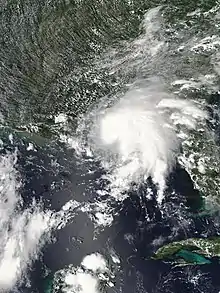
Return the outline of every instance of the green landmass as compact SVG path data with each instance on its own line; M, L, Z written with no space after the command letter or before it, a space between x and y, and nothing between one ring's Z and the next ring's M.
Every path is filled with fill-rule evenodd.
M190 265L195 264L209 264L211 263L210 259L213 257L220 257L220 237L214 237L210 238L203 239L199 238L192 238L176 242L173 242L163 246L157 250L155 254L152 258L156 260L170 260L175 263L183 264L185 265L186 263Z

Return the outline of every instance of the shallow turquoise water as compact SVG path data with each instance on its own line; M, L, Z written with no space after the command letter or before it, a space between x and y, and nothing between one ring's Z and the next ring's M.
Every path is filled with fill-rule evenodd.
M92 161L89 153L83 153L82 158L77 156L77 147L68 148L69 139L82 136L87 134L87 128L76 128L83 123L90 128L90 120L86 118L103 102L108 107L129 88L129 84L138 81L141 86L149 78L158 76L168 92L175 92L177 96L204 104L210 115L207 124L212 131L216 145L203 136L203 132L194 134L193 146L197 150L196 162L207 152L214 157L206 162L208 170L204 175L194 167L184 170L178 167L169 180L168 196L162 212L157 206L156 195L156 188L149 178L144 187L129 193L130 197L120 204L113 200L109 208L108 204L100 211L115 218L110 227L94 229L98 221L96 213L83 206L90 218L83 212L76 209L77 218L71 219L73 212L69 216L71 220L59 230L53 229L51 238L42 249L42 254L27 270L29 275L14 287L4 292L41 292L46 289L43 282L63 269L73 265L72 271L82 268L81 262L84 256L99 251L105 256L112 271L100 285L107 292L170 292L174 293L187 292L220 292L217 273L219 264L213 263L206 267L176 269L170 265L151 261L151 257L156 248L166 242L197 236L205 237L219 235L219 215L210 216L209 210L202 218L190 214L199 195L209 193L216 197L219 193L218 184L218 150L216 146L219 140L219 75L220 33L218 1L144 1L140 0L128 1L105 0L101 1L33 1L9 0L1 3L0 12L1 19L0 26L1 41L0 52L0 107L1 137L2 141L1 152L2 157L18 148L18 162L14 165L21 178L21 196L23 201L15 208L24 211L32 204L33 197L36 199L35 208L39 202L43 211L59 212L66 203L73 199L83 205L86 201L99 210L96 205L106 201L107 194L97 195L96 190L104 190L109 178L102 180L101 175L107 173L99 161ZM208 260L199 255L182 250L178 255L186 259L209 264ZM146 13L161 4L161 13L148 21L145 27ZM113 249L122 261L120 265L115 264L110 257ZM66 292L64 279L58 282L59 286L58 292ZM147 187L151 188L153 196L148 200L145 196ZM188 159L194 148L186 149ZM71 292L94 293L76 290ZM115 286L109 286L111 279ZM197 174L199 179L193 180ZM201 193L196 189L201 187ZM35 210L32 206L32 215Z

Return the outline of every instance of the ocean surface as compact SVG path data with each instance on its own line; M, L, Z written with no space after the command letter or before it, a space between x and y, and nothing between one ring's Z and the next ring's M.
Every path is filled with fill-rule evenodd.
M68 0L5 0L0 3L0 235L0 292L18 293L99 293L103 292L122 293L220 293L219 262L217 255L210 258L210 264L179 265L173 261L153 259L155 252L165 244L190 238L207 238L220 235L219 199L220 195L220 130L219 126L220 80L220 3L216 1L182 1L102 0L98 1Z

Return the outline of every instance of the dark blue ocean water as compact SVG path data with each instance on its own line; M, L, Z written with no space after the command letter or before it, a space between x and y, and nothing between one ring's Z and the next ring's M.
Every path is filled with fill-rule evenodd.
M115 252L121 259L120 270L115 279L115 287L108 288L108 292L171 292L175 293L200 292L218 292L220 287L218 273L219 263L218 259L213 259L211 265L176 267L170 263L152 260L151 257L157 247L152 245L153 240L161 237L174 240L180 240L192 237L197 237L206 227L210 227L209 235L216 232L213 226L213 220L212 216L196 217L195 206L200 207L200 198L197 190L195 190L187 172L178 166L170 176L163 212L168 214L163 216L156 200L156 189L150 179L135 191L131 192L128 198L116 207L114 220L111 226L97 232L92 222L85 213L80 212L62 229L55 231L52 235L53 240L45 245L40 254L39 258L28 271L30 282L29 286L25 285L20 287L19 292L45 292L48 287L48 282L52 279L55 272L71 264L77 267L85 256L98 251L107 257L113 248ZM24 203L24 210L31 202L33 197L43 204L44 209L59 211L62 206L71 199L91 202L97 200L94 190L99 188L96 182L103 172L95 162L92 167L97 171L89 177L84 175L85 165L78 162L73 150L68 150L61 144L50 147L38 148L38 152L26 150L28 143L14 136L14 142L11 146L8 140L4 150L13 151L17 146L18 150L18 157L17 168L21 174L23 183L21 193ZM179 209L182 204L184 208L182 211L187 219L192 218L190 213L194 213L195 217L188 227L181 228ZM152 187L155 195L150 199L146 199L147 187ZM51 168L51 161L55 157L60 166L55 169ZM92 181L94 194L84 192ZM177 234L173 235L173 227L179 228ZM56 182L55 188L51 189L51 182ZM171 195L174 189L178 197ZM176 209L178 213L172 213Z
M105 196L98 198L96 191L107 183L100 179L104 172L98 162L90 162L78 158L73 149L68 149L65 144L59 143L59 133L74 134L79 117L103 97L107 97L124 90L123 86L132 81L147 77L149 72L145 67L144 76L134 61L134 68L130 69L125 57L136 48L129 45L142 33L141 24L148 9L164 4L162 28L171 48L195 38L203 38L206 31L210 35L218 33L218 20L206 19L202 13L216 7L217 1L151 1L137 0L129 1L121 0L91 1L39 0L7 0L1 1L0 14L0 103L2 139L5 144L1 154L18 149L18 159L16 167L21 177L22 184L20 191L24 204L20 209L26 209L32 202L33 197L42 205L44 210L59 211L65 203L73 199L82 203L106 200ZM46 293L47 282L53 278L55 272L70 264L79 266L84 256L98 251L107 257L112 249L121 259L120 268L115 278L115 286L106 292L139 293L203 293L216 293L220 291L219 268L219 259L213 259L211 265L178 267L172 264L150 259L163 242L153 245L155 239L174 241L203 235L216 236L218 229L219 215L198 216L198 211L203 205L201 193L195 189L188 173L178 165L168 177L168 186L163 207L159 207L156 200L157 190L150 179L130 193L128 198L119 203L111 201L114 217L112 225L103 229L96 229L92 220L84 212L78 212L72 220L63 228L52 233L51 241L44 246L37 261L28 269L29 279L29 286L25 283L18 288L19 293ZM211 74L209 53L205 52L192 57L184 53L180 56L175 52L171 52L171 56L167 53L163 55L163 63L158 61L152 65L151 70L169 82L171 72L177 79L189 79L193 76L198 77L203 73ZM209 103L219 107L217 90L207 93L203 86L201 91L192 90L189 97L198 98L204 97ZM71 128L67 130L54 124L54 117L60 113L66 113ZM114 58L109 55L115 50L118 58L124 62L128 67L114 65ZM27 151L28 142L33 142L38 151ZM154 191L151 199L146 197L148 186ZM187 13L198 11L202 14L195 14L194 18L187 18ZM6 138L11 131L14 136L13 144ZM38 134L31 135L33 125L38 127ZM218 131L218 126L211 123L208 125ZM109 73L111 66L116 68L114 73ZM188 98L188 92L184 92L183 96ZM140 59L137 64L145 63ZM165 69L167 62L169 70ZM88 173L89 168L94 172Z

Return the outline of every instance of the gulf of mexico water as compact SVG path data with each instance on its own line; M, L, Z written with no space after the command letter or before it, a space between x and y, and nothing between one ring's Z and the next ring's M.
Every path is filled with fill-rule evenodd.
M0 287L3 292L151 292L219 292L218 271L218 260L214 260L210 265L178 267L172 264L154 261L150 258L157 248L168 242L194 237L216 236L219 232L218 200L219 192L219 128L218 124L219 102L219 49L220 45L219 28L219 3L215 1L182 2L170 1L110 1L5 1L1 3L0 91L1 95L1 212ZM199 210L206 208L206 214L198 218Z

